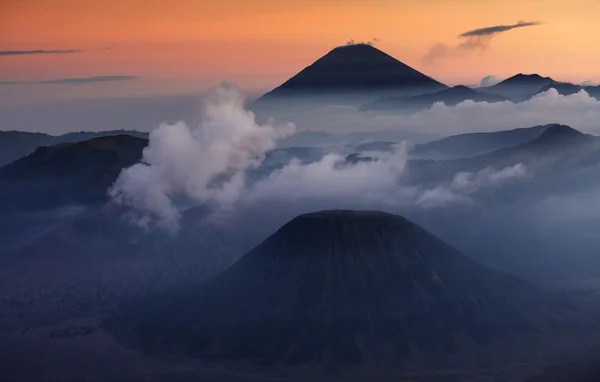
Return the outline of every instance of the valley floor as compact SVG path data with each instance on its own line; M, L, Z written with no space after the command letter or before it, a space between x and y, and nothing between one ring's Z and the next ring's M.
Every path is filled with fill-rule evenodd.
M209 364L183 357L157 359L144 356L137 352L123 348L99 328L100 316L65 321L58 324L37 327L10 334L4 333L0 341L0 379L4 382L81 382L85 381L104 382L189 382L193 381L214 382L275 382L279 381L300 382L385 381L414 382L452 382L465 381L469 382L516 381L537 382L566 380L574 382L591 382L598 371L597 363L590 360L576 360L577 352L571 352L572 359L558 358L551 362L540 360L521 362L492 367L475 367L459 369L449 369L439 368L425 372L400 372L391 368L367 367L344 370L321 370L317 372L309 368L298 368L282 370L261 370L251 365L238 365L234 366ZM76 328L91 328L90 334Z

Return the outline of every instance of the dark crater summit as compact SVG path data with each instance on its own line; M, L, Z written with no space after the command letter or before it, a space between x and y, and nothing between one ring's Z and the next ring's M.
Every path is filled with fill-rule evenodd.
M271 364L362 364L426 354L443 354L476 349L516 336L522 341L534 340L546 331L555 331L569 326L566 307L528 283L480 265L405 218L377 211L321 211L296 217L202 288L182 295L157 296L143 301L129 302L124 309L106 320L104 326L124 344L152 352L175 351L211 359L250 360Z

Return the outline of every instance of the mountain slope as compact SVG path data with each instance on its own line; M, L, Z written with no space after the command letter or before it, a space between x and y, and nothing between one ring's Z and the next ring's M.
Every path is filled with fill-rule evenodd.
M136 131L128 130L115 130L113 131L91 132L76 132L55 136L42 133L34 133L15 131L0 131L0 167L31 153L37 148L41 146L48 146L62 143L77 142L105 136L128 135L134 136L142 138L147 138L148 134Z
M200 290L183 295L152 298L146 302L128 303L124 310L107 320L104 326L124 343L141 347L147 351L178 350L209 358L248 359L270 363L358 364L417 355L471 350L491 344L496 339L517 336L527 341L548 329L558 330L566 321L556 313L546 295L527 283L481 266L413 223L401 217L379 212L323 211L298 216Z
M576 184L583 185L587 183L588 187L592 187L591 181L596 178L589 173L585 175L588 171L596 171L597 165L600 161L600 142L597 137L582 133L566 125L555 124L539 127L544 131L531 141L516 146L503 148L477 156L444 161L428 160L414 160L409 162L410 174L410 181L422 185L431 181L451 181L455 175L461 172L477 173L487 168L498 170L517 165L523 165L533 177L528 179L527 186L520 191L528 193L532 199L536 199L545 194L550 190L555 194L568 189Z
M481 93L466 86L461 85L436 92L407 97L385 97L366 104L361 107L362 110L395 110L409 112L413 113L427 109L437 102L442 102L447 106L455 106L460 103L469 100L476 102L486 102L493 103L506 101L507 99L499 95Z
M422 144L416 145L411 154L415 157L442 160L454 159L472 157L509 147L514 147L528 142L536 138L550 126L544 125L527 128L521 128L503 131L468 133L451 136L443 139Z
M278 87L263 96L258 102L273 98L293 96L310 96L349 92L375 92L383 90L406 91L433 91L447 88L443 84L421 73L372 46L365 44L337 47Z
M537 74L532 74L528 75L524 74L518 74L490 87L483 87L476 89L479 91L486 94L494 94L502 96L518 102L524 101L531 98L533 95L537 94L539 90L546 86L551 85L559 83L558 82L548 77L543 77Z
M0 169L0 193L2 206L12 209L49 208L58 207L65 204L104 202L106 198L106 191L113 183L123 168L131 166L140 160L143 148L147 145L147 140L126 135L102 137L75 143L67 143L39 148L31 154L5 166Z

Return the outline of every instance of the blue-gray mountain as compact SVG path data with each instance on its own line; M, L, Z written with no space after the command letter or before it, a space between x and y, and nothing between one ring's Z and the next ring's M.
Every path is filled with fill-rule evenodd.
M460 353L493 346L495 341L516 336L531 344L544 334L564 331L579 322L575 310L559 298L552 296L525 282L479 265L415 224L399 216L378 212L360 211L323 211L299 216L288 223L204 287L183 294L151 297L146 301L130 302L118 313L106 320L105 327L122 342L150 352L178 351L204 358L233 360L246 359L267 363L310 364L362 364L428 354Z
M292 97L313 97L330 96L346 98L351 98L355 95L362 96L367 95L376 96L391 93L406 93L410 94L430 92L445 89L447 86L416 70L374 47L366 44L337 47L275 89L269 92L259 99L255 104L260 105L268 101Z

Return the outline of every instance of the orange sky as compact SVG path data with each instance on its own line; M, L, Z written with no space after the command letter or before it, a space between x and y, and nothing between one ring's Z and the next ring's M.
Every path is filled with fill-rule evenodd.
M378 47L408 64L448 84L474 84L489 73L504 78L519 72L530 73L535 72L561 80L579 82L590 79L600 83L600 0L459 0L139 0L0 0L0 50L82 49L80 54L0 56L0 81L38 81L61 78L114 75L140 76L139 80L114 83L90 84L83 90L68 90L72 85L43 85L49 97L60 92L101 95L164 92L197 92L226 78L247 89L267 89L277 85L311 63L336 45L344 44L348 39L360 40L381 39ZM520 20L543 22L539 26L517 29L494 36L488 49L461 57L445 59L426 66L422 59L435 43L458 44L457 34L476 28L515 23ZM0 92L25 92L30 85L3 85Z

